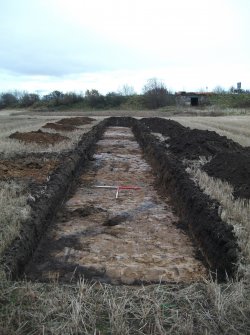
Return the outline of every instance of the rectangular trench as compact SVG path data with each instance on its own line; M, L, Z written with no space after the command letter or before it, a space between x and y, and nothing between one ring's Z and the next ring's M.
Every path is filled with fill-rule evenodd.
M179 219L173 210L167 198L161 198L155 187L155 178L151 168L143 157L142 151L135 139L131 129L126 127L108 127L105 132L102 139L97 142L97 147L90 168L80 176L78 187L59 212L55 221L48 230L40 242L32 258L25 268L25 276L31 280L44 281L57 280L65 282L69 282L76 279L80 276L102 282L117 284L127 284L169 282L189 282L198 281L207 276L207 271L202 262L196 257L197 251L189 237L184 231L178 228ZM116 189L100 188L95 186L136 186L136 190L131 189L121 190L116 200Z

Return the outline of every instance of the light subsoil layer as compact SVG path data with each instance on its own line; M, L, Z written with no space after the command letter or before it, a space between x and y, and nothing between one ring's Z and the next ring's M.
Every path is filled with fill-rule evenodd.
M192 242L186 233L177 227L179 220L170 205L168 199L159 196L154 186L154 176L151 168L142 156L142 152L130 129L125 127L109 127L104 134L103 139L98 142L96 152L90 168L80 177L78 187L75 193L65 204L64 208L58 213L56 221L41 241L32 259L26 268L25 274L29 279L46 281L56 279L63 281L71 281L79 275L83 275L87 278L117 284L128 284L162 282L187 282L198 281L207 276L207 272L201 261L196 258L196 251ZM132 186L141 187L136 190L121 190L116 200L116 189L99 188L95 186Z

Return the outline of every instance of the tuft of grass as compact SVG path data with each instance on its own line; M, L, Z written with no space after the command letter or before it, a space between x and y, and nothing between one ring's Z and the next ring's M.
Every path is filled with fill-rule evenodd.
M26 193L24 185L18 183L13 181L8 182L0 182L0 242L0 256L2 253L19 234L21 225L28 217L30 213L30 208L27 204L27 198L28 194Z

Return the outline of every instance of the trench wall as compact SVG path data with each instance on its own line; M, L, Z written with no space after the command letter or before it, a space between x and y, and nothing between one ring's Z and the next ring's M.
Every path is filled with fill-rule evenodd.
M51 176L49 181L46 186L46 191L43 195L41 194L32 205L31 216L23 225L19 235L5 252L1 260L1 262L8 276L12 279L16 279L21 273L26 263L28 262L40 239L46 230L48 226L52 221L55 214L65 198L70 187L79 172L85 167L87 162L94 152L95 144L101 137L106 128L107 121L105 120L94 127L87 133L83 135L76 148L68 155L63 157L61 164L59 166Z
M170 195L173 205L182 221L189 229L208 264L212 271L216 273L219 280L224 280L227 276L232 277L236 270L236 266L238 259L238 253L239 249L233 227L222 221L218 214L218 208L219 204L217 204L201 191L190 178L185 169L181 161L174 155L167 151L163 145L152 136L147 128L143 124L138 122L133 126L133 131L137 140L140 144L146 156L151 163L155 173L157 174L159 187Z
M182 222L188 229L202 253L209 267L216 275L219 280L223 280L228 277L233 277L237 269L239 249L236 236L233 231L233 226L223 222L218 214L218 210L219 204L213 201L196 186L187 173L180 159L175 155L170 152L150 133L151 125L154 126L154 118L149 120L143 119L140 122L132 118L108 118L108 126L123 126L132 127L133 132L143 151L145 156L148 160L157 176L158 185L161 190L169 195L172 201L172 204L176 211ZM163 120L162 125L162 132L166 135L170 136L177 133L181 134L185 128L176 122L172 121ZM156 122L158 127L159 132L159 122Z
M151 134L149 129L141 121L128 117L111 117L101 122L89 132L83 136L76 149L69 155L65 157L63 161L51 177L44 195L37 199L32 208L31 218L26 222L19 236L5 253L1 261L12 279L17 278L30 258L44 232L53 219L54 215L63 202L72 183L76 179L78 174L84 167L94 152L95 144L101 137L107 126L122 126L131 127L138 142L157 176L159 188L170 196L173 205L182 222L188 227L211 269L217 273L217 278L223 280L226 275L230 277L234 275L238 258L238 246L236 238L233 232L233 227L223 222L218 215L218 205L211 201L195 184L190 178L180 160L172 154Z

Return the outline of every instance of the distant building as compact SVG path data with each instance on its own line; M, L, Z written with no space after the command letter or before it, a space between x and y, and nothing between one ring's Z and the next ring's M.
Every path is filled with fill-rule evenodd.
M182 106L194 106L205 105L209 103L209 97L215 93L207 92L190 92L180 91L182 92L177 92L175 93L176 101L177 105Z

